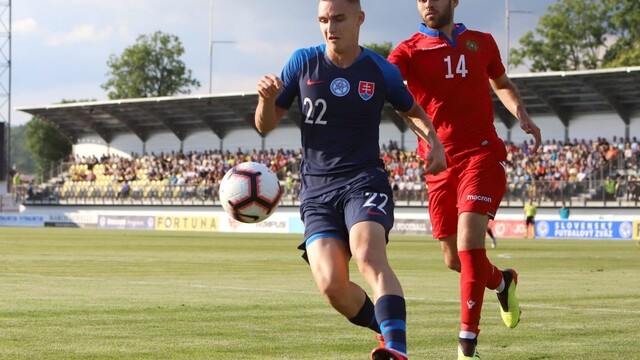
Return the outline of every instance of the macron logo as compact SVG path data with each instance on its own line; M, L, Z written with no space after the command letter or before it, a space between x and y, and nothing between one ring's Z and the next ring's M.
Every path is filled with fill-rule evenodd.
M483 202L492 203L492 198L486 196L476 195L468 195L467 198L467 200L472 201L481 201Z

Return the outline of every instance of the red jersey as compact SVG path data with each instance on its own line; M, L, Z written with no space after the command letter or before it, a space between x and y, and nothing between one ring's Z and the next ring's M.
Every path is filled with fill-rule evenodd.
M438 31L421 24L419 31L410 38L400 43L389 55L388 60L398 66L402 75L415 99L427 112L447 153L451 155L479 145L483 141L497 138L494 122L493 104L489 81L503 75L505 71L496 42L490 34L469 30L462 24L456 24L451 40ZM419 138L418 152L424 159L428 150L428 144Z

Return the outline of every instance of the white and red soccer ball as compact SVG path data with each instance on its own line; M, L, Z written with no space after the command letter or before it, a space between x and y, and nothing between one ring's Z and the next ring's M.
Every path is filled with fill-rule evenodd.
M255 162L244 162L236 165L227 172L221 181L219 189L219 198L223 208L229 216L238 221L246 223L257 223L266 219L275 212L279 204L282 193L279 181L275 173L266 166Z

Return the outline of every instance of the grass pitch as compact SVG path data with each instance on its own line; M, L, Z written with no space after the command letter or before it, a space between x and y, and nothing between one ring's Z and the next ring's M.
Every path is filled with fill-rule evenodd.
M0 234L0 359L292 359L368 359L368 353L376 344L370 331L353 326L326 304L315 288L309 271L296 248L300 236L146 232L70 229L1 229ZM486 291L479 349L484 359L534 360L551 359L639 359L637 325L640 321L640 247L631 241L564 241L499 239L498 249L488 249L489 256L498 267L515 267L520 273L519 299L523 310L522 323L514 330L502 326L495 295ZM388 247L390 260L404 286L407 298L410 359L455 359L458 328L458 275L445 269L437 242L423 237L394 237ZM353 270L353 279L362 284L360 276Z

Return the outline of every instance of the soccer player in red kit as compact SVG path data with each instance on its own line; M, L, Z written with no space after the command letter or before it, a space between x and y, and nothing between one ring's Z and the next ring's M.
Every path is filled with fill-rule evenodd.
M439 239L446 263L450 269L460 272L461 312L461 330L459 334L458 360L479 359L476 347L485 287L497 291L503 321L508 328L516 327L520 319L520 310L515 295L518 273L509 269L501 271L487 259L484 243L488 221L494 217L506 189L506 150L493 125L494 120L491 87L505 106L519 121L521 129L535 138L535 152L541 143L540 129L528 116L516 87L507 76L495 41L490 34L469 30L464 25L453 23L454 9L458 6L459 0L417 0L417 9L423 21L417 33L397 46L389 56L388 60L398 66L412 94L428 113L446 152L449 169L437 175L428 175L429 211L435 238ZM428 145L419 139L418 153L425 159L429 151Z

